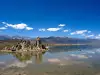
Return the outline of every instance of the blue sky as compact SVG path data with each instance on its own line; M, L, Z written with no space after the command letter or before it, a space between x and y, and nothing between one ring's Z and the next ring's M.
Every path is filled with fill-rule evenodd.
M82 37L96 38L100 38L100 3L99 5L100 1L98 0L0 0L0 34L3 35L18 35L34 37L37 36L62 36L77 37L84 38Z

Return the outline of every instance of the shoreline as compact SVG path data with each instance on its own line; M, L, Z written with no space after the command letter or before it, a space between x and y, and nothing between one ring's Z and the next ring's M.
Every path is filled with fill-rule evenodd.
M11 52L18 53L28 52L41 53L46 51L48 50L35 50L37 51L33 50L27 51L28 50L19 51L15 51L5 50L1 50L0 52L2 52L13 53Z
M87 44L49 44L49 46L78 46L85 45L89 45Z
M25 50L21 49L16 51L8 50L2 50L4 49L0 50L0 52L9 52L7 53L14 52L41 52L48 51L49 48L45 49L35 49L29 50L31 49L27 50L29 49L23 49ZM86 44L48 44L47 47L52 46L89 46Z

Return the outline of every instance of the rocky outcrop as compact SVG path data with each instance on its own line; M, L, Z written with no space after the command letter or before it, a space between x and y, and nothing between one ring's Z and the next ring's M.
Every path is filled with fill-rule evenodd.
M34 43L33 43L29 40L22 40L19 42L15 45L14 45L10 48L5 47L3 50L7 50L18 51L27 51L38 50L38 49Z

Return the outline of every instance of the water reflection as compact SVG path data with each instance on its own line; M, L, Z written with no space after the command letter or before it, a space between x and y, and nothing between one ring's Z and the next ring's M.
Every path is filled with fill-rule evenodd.
M16 57L19 61L23 62L31 59L33 55L32 54L32 53L25 52L23 53L12 53L12 55Z
M98 72L98 75L100 74L99 71L100 73L100 63L97 61L100 60L100 48L92 48L84 46L80 47L76 46L78 47L68 47L64 46L66 47L52 47L49 51L45 52L35 52L37 53L32 52L28 52L16 53L16 52L8 54L8 55L5 53L0 53L1 54L0 59L1 62L1 59L4 59L8 61L9 60L9 62L6 62L7 66L6 66L9 70L9 73L11 70L10 69L13 67L14 72L18 70L19 70L20 67L20 70L24 70L26 72L28 71L30 74L27 75L44 75L44 73L48 73L45 75L96 75ZM1 64L0 66L4 67L3 62L0 63ZM13 57L16 59L11 59L11 57ZM19 69L16 70L15 66L16 67ZM11 74L13 75L15 75L15 74ZM9 58L8 57L9 54ZM12 75L10 74L8 74L10 75ZM80 49L82 50L79 50ZM7 71L8 73L8 70Z
M81 46L57 46L51 47L49 51L47 52L54 53L64 52L75 51L79 51L85 50L89 49L87 50L95 49L91 46L90 46L86 45L88 46L83 45Z
M13 56L17 58L20 62L24 62L32 59L33 55L35 58L35 63L39 64L40 63L42 62L42 57L44 53L45 55L45 52L40 52L36 53L32 52L22 52L18 53L12 53Z
M43 58L43 57L42 53L37 54L39 53L37 53L35 56L35 62L36 64L40 64L42 62Z

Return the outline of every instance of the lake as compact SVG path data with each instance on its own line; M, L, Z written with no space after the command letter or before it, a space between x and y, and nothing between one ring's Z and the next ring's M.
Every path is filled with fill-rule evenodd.
M46 52L41 53L37 53L35 54L30 52L18 53L0 53L0 75L100 75L100 48L91 47L87 46L56 46L54 47L50 47L50 49Z

